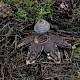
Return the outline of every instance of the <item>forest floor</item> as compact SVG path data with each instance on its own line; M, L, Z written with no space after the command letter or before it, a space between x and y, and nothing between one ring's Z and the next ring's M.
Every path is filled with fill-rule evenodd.
M0 80L80 80L80 1L78 0L39 0L0 0L1 1L0 4ZM77 47L73 50L68 51L68 49L65 50L68 52L70 61L66 59L66 57L64 54L63 57L62 62L59 64L57 64L50 60L48 60L44 51L42 51L42 55L38 57L36 63L32 64L26 65L26 59L28 51L30 45L29 44L21 47L22 48L17 49L17 46L21 41L22 40L34 32L34 27L37 21L41 19L44 19L50 23L51 25L50 31L52 32L56 32L53 34L57 34L60 36L66 37L68 38L68 42L72 45L74 45ZM61 54L63 54L63 52L61 49ZM8 5L5 5L6 4Z

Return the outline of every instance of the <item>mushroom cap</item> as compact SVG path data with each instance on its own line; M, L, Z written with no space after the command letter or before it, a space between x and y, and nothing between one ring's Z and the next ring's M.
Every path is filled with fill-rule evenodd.
M48 32L48 31L50 28L50 23L47 21L42 19L36 23L34 27L34 31L38 34L43 34L47 32Z

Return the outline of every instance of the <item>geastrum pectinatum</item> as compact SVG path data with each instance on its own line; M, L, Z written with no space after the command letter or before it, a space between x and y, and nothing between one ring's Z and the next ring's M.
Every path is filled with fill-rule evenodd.
M63 47L67 48L72 49L72 48L71 44L67 43L67 41L65 41L62 37L57 34L57 35L49 33L47 33L50 28L50 23L48 23L45 19L44 21L43 19L39 21L35 24L34 29L34 31L37 33L33 33L28 36L26 36L28 37L24 39L26 40L24 40L17 46L18 48L24 46L22 45L30 44L28 51L27 56L26 64L31 64L35 63L36 59L40 56L40 54L44 49L44 51L47 55L48 59L51 59L52 60L56 63L60 63L61 61L60 53L58 47L65 48Z

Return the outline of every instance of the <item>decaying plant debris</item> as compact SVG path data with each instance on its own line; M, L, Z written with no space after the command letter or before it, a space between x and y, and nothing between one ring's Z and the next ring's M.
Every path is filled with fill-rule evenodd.
M37 58L37 62L35 64L31 65L32 64L26 65L27 55L28 49L30 45L31 44L27 44L26 46L26 42L29 40L30 37L31 38L31 34L32 36L33 37L36 35L33 36L32 34L34 33L31 32L22 34L21 32L17 32L18 31L17 29L19 27L15 27L17 28L15 29L14 28L13 26L11 29L13 28L14 29L12 30L10 30L7 24L7 27L2 28L1 31L2 31L0 36L0 51L1 55L0 53L1 63L1 79L7 79L5 80L11 79L9 80L14 79L23 79L28 78L29 80L29 78L33 79L31 78L40 79L38 78L43 79L54 79L52 78L57 79L55 78L60 79L64 78L67 79L71 79L71 76L75 75L76 76L79 74L75 71L76 69L79 64L76 64L75 62L76 58L73 58L72 56L74 55L70 54L73 52L68 52L66 55L66 51L62 56L64 56L62 58L62 62L59 64L54 64L52 60L48 60L46 55L44 51L40 54L43 54ZM68 33L60 31L56 33L61 36L62 36L63 39L67 39L65 40L69 42L75 41L73 42L77 41L80 41L79 35L76 35L76 33L73 34L75 35L74 37L72 33ZM17 49L17 45L22 41L24 41L24 37L26 41L24 44L21 44L25 46L20 46L22 47ZM70 63L67 56L68 53L70 58L71 57L72 60ZM51 31L50 35L55 35L55 32ZM3 31L4 30L7 29L6 33L8 34L6 36L4 32ZM60 49L62 50L61 53L62 53L66 50ZM56 76L55 74L53 75L51 74L53 73L56 73ZM47 72L45 71L49 71L50 70L52 71L45 73ZM14 30L16 31L16 33L15 35ZM63 71L59 73L58 72L58 71ZM77 60L79 63L79 59L77 59ZM66 73L68 74L64 75L66 71ZM28 37L29 38L27 39L26 37ZM32 38L31 40L33 40L33 38ZM65 54L66 57L64 57ZM8 24L10 25L9 22ZM29 35L29 37L27 36L28 35ZM54 69L52 68L55 67ZM54 71L57 70L56 72ZM67 72L70 71L72 72ZM5 53L6 51L6 55ZM40 67L41 65L41 69ZM51 72L53 72L51 73L50 72ZM30 77L31 76L33 77Z
M70 7L70 10L68 10L68 6L67 9L68 11L72 11L70 15L67 14L69 13L59 13L59 11L54 11L47 13L45 12L46 6L48 10L52 10L52 8L54 9L56 5L52 4L51 6L48 5L52 3L50 2L46 2L46 0L41 0L37 2L30 0L34 3L27 2L32 6L29 6L26 2L25 5L23 2L18 5L15 2L15 4L11 1L10 5L11 7L7 6L11 9L12 8L12 10L10 10L11 14L3 18L0 18L0 79L3 80L80 80L80 42L80 20L79 15L80 9L78 8L76 8ZM73 50L66 48L65 48L64 44L62 44L64 47L62 47L58 45L58 48L61 54L61 63L59 64L54 63L53 60L50 60L48 59L45 51L41 51L41 55L38 57L37 58L35 63L26 65L27 55L28 52L31 44L27 44L27 41L33 41L30 43L34 43L34 39L33 37L37 35L33 32L33 31L35 23L37 19L38 18L42 18L42 17L51 23L51 29L48 34L50 37L54 35L55 35L59 40L59 44L61 40L64 43L64 41L59 39L62 39L66 40L65 41L73 46L74 44L76 47L77 48ZM78 0L70 0L72 4L70 5L73 6L73 4L78 3ZM39 15L42 13L39 13L43 9L45 14ZM35 8L33 8L36 7L40 9L40 11L39 10L35 11ZM26 4L29 8L27 12L26 9ZM50 44L51 45L52 43L55 39L53 38ZM6 4L7 0L6 0L0 0L5 2ZM59 14L64 15L63 17L59 16ZM65 16L65 15L69 16L67 19ZM57 13L53 15L52 12ZM20 47L19 44L22 43L22 44ZM13 3L14 5L15 6L11 5L11 4ZM18 7L18 9L15 5L16 4ZM56 7L58 8L57 10L59 9L59 6ZM31 16L33 17L34 14L34 18L31 18ZM57 4L58 2L60 0L57 0ZM45 5L44 7L44 4L47 4L47 6ZM26 19L25 17L28 15L28 16ZM34 44L33 48L33 50L35 46ZM64 0L62 1L66 1L68 0ZM22 7L24 5L25 8ZM20 11L21 9L22 11L21 13ZM25 16L25 11L26 13L26 15ZM20 2L18 0L16 1ZM7 3L8 4L10 3L9 2ZM62 6L62 5L63 4L59 5ZM22 6L18 6L21 5L23 5ZM31 8L33 9L29 10ZM20 15L22 14L23 12L23 15ZM54 26L57 25L57 27ZM50 45L46 44L47 45L49 46ZM20 12L20 14L18 13ZM30 50L32 50L31 48ZM35 3L35 6L34 5ZM38 5L39 4L41 5ZM50 16L52 17L49 17Z

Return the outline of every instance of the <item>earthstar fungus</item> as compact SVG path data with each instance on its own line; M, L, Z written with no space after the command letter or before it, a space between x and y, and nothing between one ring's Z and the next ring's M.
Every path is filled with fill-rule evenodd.
M37 22L34 27L34 31L36 32L32 32L34 33L28 35L17 47L18 48L19 48L25 45L29 44L29 46L27 56L26 64L29 65L27 64L32 64L36 62L38 57L40 56L42 51L44 50L44 51L47 55L47 57L48 59L53 61L54 62L59 64L60 62L61 64L61 54L63 53L60 53L59 48L59 47L64 48L72 49L72 45L67 42L63 37L58 35L59 34L53 34L49 32L47 31L49 31L50 27L50 23L45 20L40 20L42 21ZM47 33L48 32L48 35Z

